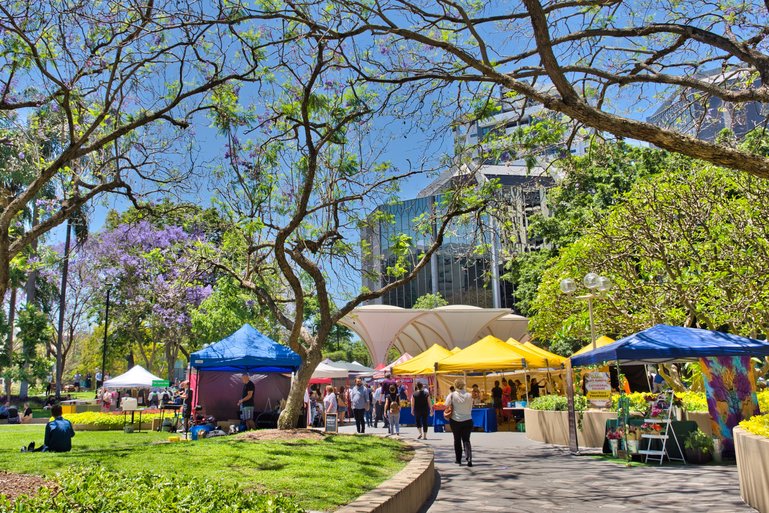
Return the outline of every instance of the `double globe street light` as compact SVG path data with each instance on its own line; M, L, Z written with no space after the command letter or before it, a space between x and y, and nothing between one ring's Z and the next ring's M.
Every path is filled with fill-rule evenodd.
M593 311L593 299L607 292L612 286L611 280L605 276L601 276L593 272L589 272L582 280L583 285L588 289L589 293L585 295L576 296L577 299L585 299L588 301L591 338L593 349L596 350L596 342ZM575 280L571 278L565 278L560 283L560 290L565 294L569 295L573 293L577 290L577 284Z

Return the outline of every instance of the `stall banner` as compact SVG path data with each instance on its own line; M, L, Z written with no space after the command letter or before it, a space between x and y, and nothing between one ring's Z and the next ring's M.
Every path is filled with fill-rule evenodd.
M589 372L584 375L586 395L589 402L592 407L601 408L607 408L611 407L611 384L609 372Z
M722 439L722 451L725 456L734 456L734 446L732 430L742 420L747 419L759 413L755 382L754 370L749 356L721 356L700 359L703 378L712 428L714 436Z

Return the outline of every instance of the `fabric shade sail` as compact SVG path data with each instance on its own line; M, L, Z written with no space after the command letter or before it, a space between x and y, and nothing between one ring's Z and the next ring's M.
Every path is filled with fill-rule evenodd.
M507 343L522 350L531 356L531 360L527 359L527 367L544 368L557 368L562 366L567 359L541 348L530 342L526 342L522 343L513 338L509 338Z
M239 372L257 372L261 373L276 372L289 373L295 371L301 364L301 357L289 348L272 340L248 324L245 325L231 335L205 348L190 355L190 364L193 368L203 370Z
M136 365L125 373L108 380L104 381L104 387L113 389L122 388L152 388L152 382L162 380L162 378L155 376L140 365Z
M595 341L596 348L600 348L615 342L615 340L609 337L605 336L601 336ZM590 343L574 353L571 357L579 355L584 354L593 350L593 345L594 344Z
M332 363L321 362L316 368L312 375L311 379L336 378L347 378L349 373L347 369L336 367L331 364Z
M509 344L495 337L489 335L460 351L438 362L437 371L442 372L473 372L520 369L527 366L526 355L516 347Z
M703 357L751 355L752 356L769 356L769 346L766 342L730 334L694 328L664 325L658 325L624 338L613 343L589 352L572 357L572 366L583 366L618 361L628 364L664 363L674 361L696 360Z
M433 344L430 348L411 359L398 365L392 366L392 375L432 375L435 371L435 363L453 354L451 351L437 344Z

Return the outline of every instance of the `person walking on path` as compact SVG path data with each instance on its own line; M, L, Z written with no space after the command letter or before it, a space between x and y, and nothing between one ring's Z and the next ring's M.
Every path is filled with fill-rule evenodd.
M429 398L429 392L424 388L422 383L418 382L416 385L416 391L412 394L411 403L411 410L412 414L415 418L415 422L419 433L418 439L427 439L428 423L428 418L432 411L432 407Z
M246 425L247 429L255 429L255 424L253 419L254 409L254 398L255 386L246 372L241 377L243 385L241 398L237 403L240 408L242 422Z
M391 385L385 401L385 409L388 413L389 421L389 435L399 435L400 402L397 390L395 385Z
M357 433L365 433L366 422L364 417L366 412L370 409L369 391L363 384L361 378L356 378L355 384L350 390L350 403L355 421Z
M326 395L323 400L324 408L324 422L325 420L325 414L338 414L338 404L336 394L333 386L329 385L326 388Z
M365 418L365 422L367 427L374 427L373 417L374 405L373 393L369 384L365 385L369 399L369 408L365 412L364 416Z
M472 467L472 450L470 442L470 435L473 427L472 418L472 411L473 401L472 397L465 389L465 382L461 379L457 379L454 385L456 389L447 396L445 403L447 409L451 408L451 414L449 420L454 440L454 447L457 464L462 465L463 447L468 467Z
M383 426L386 430L388 426L384 408L384 403L386 398L386 394L379 385L377 386L373 393L373 399L375 407L374 424L373 428L377 428L378 422L381 421L383 422Z

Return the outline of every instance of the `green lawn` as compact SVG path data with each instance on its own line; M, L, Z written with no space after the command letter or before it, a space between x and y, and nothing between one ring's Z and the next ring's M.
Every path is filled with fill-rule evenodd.
M73 441L73 451L65 454L43 453L21 454L20 447L34 440L39 446L42 442L44 426L0 426L0 469L13 472L51 475L71 467L100 465L110 469L131 473L149 471L163 475L181 475L192 483L205 478L216 480L246 489L293 496L305 509L329 510L351 501L393 475L402 468L411 453L396 441L373 436L334 435L321 440L293 440L282 442L248 442L229 436L189 442L167 443L168 433L147 432L128 434L116 431L92 432L78 432Z

